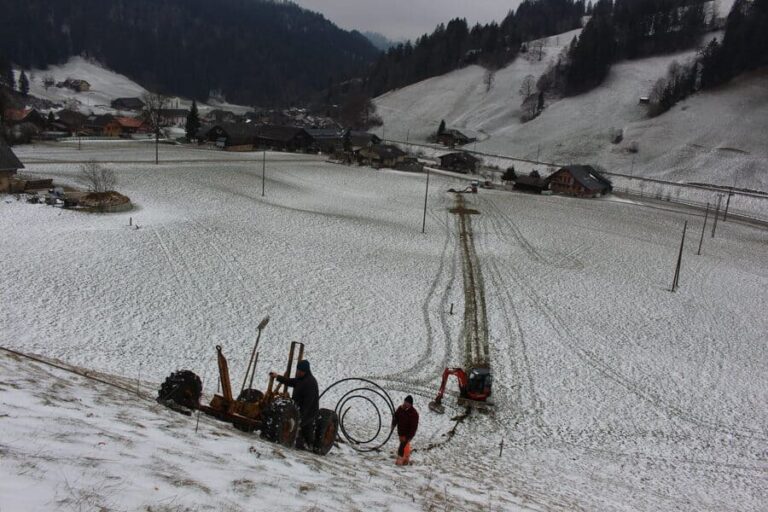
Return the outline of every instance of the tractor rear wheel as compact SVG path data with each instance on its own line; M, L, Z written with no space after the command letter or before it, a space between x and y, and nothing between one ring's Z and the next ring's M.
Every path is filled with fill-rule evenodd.
M316 418L315 425L315 438L313 450L315 454L325 455L330 451L337 437L339 422L338 416L335 411L327 409L320 409Z
M198 408L202 390L202 384L200 379L194 372L187 370L181 370L173 373L164 381L159 390L157 400L160 403L172 402L179 405L192 409Z
M242 390L237 399L238 401L242 401L248 403L254 403L258 402L262 399L264 395L261 391L256 389L249 388Z
M277 443L289 448L294 447L299 428L299 410L291 399L278 398L267 406L262 414L262 421L261 436L269 441Z

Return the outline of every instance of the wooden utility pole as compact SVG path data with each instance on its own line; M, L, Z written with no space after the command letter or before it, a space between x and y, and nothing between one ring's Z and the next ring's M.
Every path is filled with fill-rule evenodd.
M266 150L264 150L263 152L263 156L262 177L262 197L266 196L265 195L265 179L266 159Z
M700 255L705 231L708 217L709 205L709 201L706 206L704 223L703 223L701 235L697 255Z
M671 291L675 292L679 285L679 281L682 259L684 245L687 228L687 221L685 221L684 226L679 253L677 261L676 268Z
M713 239L715 236L718 219L719 212L722 198L722 195L718 195L718 199L715 213L714 214L714 218L712 231L711 236Z
M731 190L728 194L725 208L724 212L723 221L727 221L727 217L731 198L733 195L733 190Z
M429 167L426 167L427 171L427 175L425 192L424 207L423 216L422 233L425 233L426 214L427 210L428 191L429 185L429 180L430 176Z

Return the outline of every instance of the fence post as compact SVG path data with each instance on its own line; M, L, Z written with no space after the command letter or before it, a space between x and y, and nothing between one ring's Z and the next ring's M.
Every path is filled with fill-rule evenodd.
M705 217L704 222L702 228L701 236L699 245L697 255L700 255L705 231L708 217L709 206L709 202L707 202L705 213Z
M686 232L687 230L687 221L685 221L684 226L677 262L671 291L675 292L679 284L679 279L681 267L682 257Z
M714 218L712 231L711 236L713 239L715 236L718 219L718 216L720 208L722 198L722 194L718 195L718 199L715 213L714 214Z

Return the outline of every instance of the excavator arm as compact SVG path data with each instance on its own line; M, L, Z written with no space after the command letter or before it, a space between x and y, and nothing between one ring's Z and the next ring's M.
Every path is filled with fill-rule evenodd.
M448 379L451 376L456 376L459 384L460 393L463 397L466 391L468 381L467 376L464 370L460 368L446 368L443 373L439 390L435 399L429 404L429 408L434 411L440 413L444 412L444 408L442 405L442 401L445 391Z

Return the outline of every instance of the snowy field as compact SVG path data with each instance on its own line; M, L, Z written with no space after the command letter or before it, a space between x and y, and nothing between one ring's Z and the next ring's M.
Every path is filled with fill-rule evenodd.
M720 223L716 238L705 237L701 256L696 255L702 218L688 212L614 199L583 200L483 190L466 201L481 214L473 216L474 240L484 283L497 413L492 417L469 417L449 442L425 452L452 427L449 414L437 417L427 409L443 366L462 365L462 268L452 196L444 192L459 182L445 176L432 176L426 234L421 233L424 175L330 164L310 155L267 153L265 194L262 198L262 154L230 154L163 145L158 167L150 143L86 143L80 152L73 144L18 147L27 174L71 182L80 162L95 157L118 171L119 191L131 197L138 209L125 214L93 215L19 202L7 195L0 204L2 279L0 283L0 345L143 382L147 390L176 368L191 368L203 377L207 394L215 391L215 344L223 344L236 383L262 316L272 316L262 341L257 380L283 365L290 340L304 341L321 388L343 377L373 377L386 386L398 403L406 391L414 395L422 420L412 467L394 471L389 453L358 454L343 446L325 459L278 449L228 428L204 420L197 435L192 420L49 369L0 356L0 430L12 433L0 439L1 510L50 510L60 500L95 493L115 510L248 510L259 504L291 510L763 510L768 499L768 356L764 350L768 328L768 231L731 222ZM684 220L690 223L679 291L669 292ZM94 490L94 471L95 466L106 484ZM37 489L20 497L11 488Z
M681 102L665 114L650 120L647 116L647 106L639 103L640 98L649 95L655 82L665 75L672 62L683 64L696 55L696 49L677 53L615 63L603 84L587 93L562 99L548 99L541 115L526 123L522 123L521 86L528 75L538 79L580 31L573 31L544 39L541 61L537 52L522 53L512 63L496 72L493 84L489 91L484 82L485 70L479 66L471 66L389 92L374 100L384 124L376 133L387 139L422 143L434 134L442 119L449 127L461 129L477 137L478 141L464 148L480 152L561 164L599 164L608 171L676 182L695 182L768 191L768 153L764 135L768 129L768 73L764 70L748 73L717 89L697 94ZM702 45L723 34L711 33L702 38ZM624 140L618 144L611 143L620 132Z

